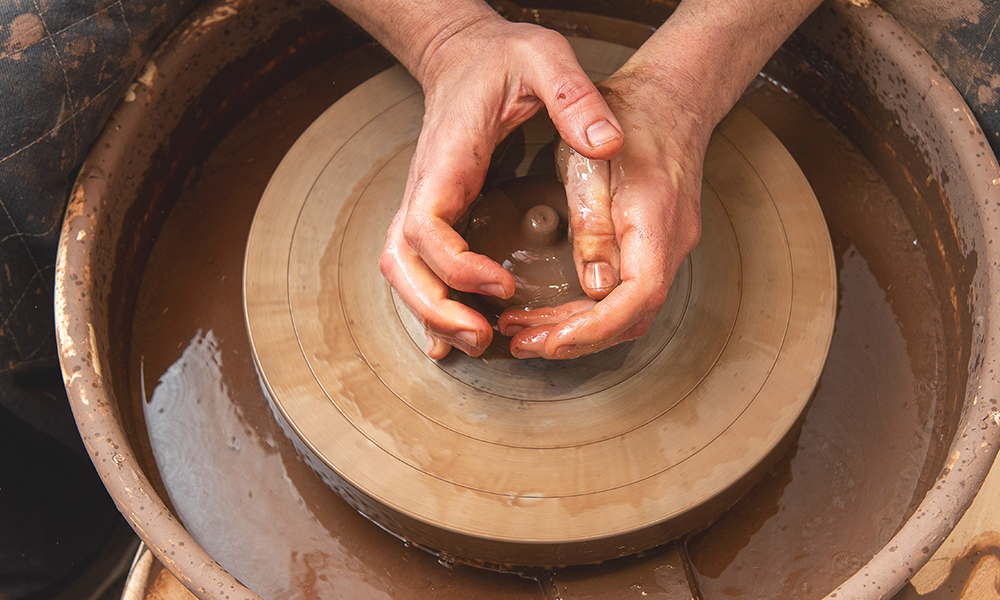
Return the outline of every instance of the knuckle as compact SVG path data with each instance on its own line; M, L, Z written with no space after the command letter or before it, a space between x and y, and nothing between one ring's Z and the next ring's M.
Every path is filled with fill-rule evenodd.
M542 27L533 26L522 30L523 36L511 41L517 44L517 48L525 51L535 57L549 59L553 56L561 55L573 51L563 35L554 30Z
M702 225L700 216L696 211L689 220L687 225L683 230L680 236L679 242L683 256L689 254L699 243L702 231Z
M379 269L384 278L386 278L391 284L392 282L393 276L397 262L394 256L393 256L386 250L380 255L378 263Z
M404 221L402 229L403 237L404 242L419 253L425 236L429 228L427 224L413 215L412 211Z
M621 338L618 342L630 341L638 338L646 334L650 328L653 321L653 316L648 316L641 319L635 324L630 327L622 334Z
M467 277L463 277L460 272L457 273L453 271L443 271L438 275L447 287L456 290L467 291L471 291L472 286L470 284Z
M657 314L665 301L669 292L670 287L664 278L660 278L650 285L648 294L645 300L643 314Z
M587 79L569 76L569 74L563 74L563 78L556 88L554 96L557 112L583 112L604 102L603 98L594 85Z
M426 331L439 338L445 338L454 336L454 332L442 315L436 311L431 311L430 313L423 315L422 324Z
M446 252L442 258L443 262L442 267L437 274L448 287L456 290L467 291L474 291L478 288L483 269L474 259L476 255L469 252L455 250Z
M570 212L570 227L574 242L583 245L591 245L597 247L610 247L616 243L616 234L614 222L610 214L605 214L604 208L597 203L581 202L578 207Z
M575 212L570 219L574 239L578 238L590 240L614 240L615 236L614 223L610 218L593 214L584 215Z
M584 262L590 262L602 259L607 259L614 253L616 246L614 235L588 235L580 237L574 241L575 248Z

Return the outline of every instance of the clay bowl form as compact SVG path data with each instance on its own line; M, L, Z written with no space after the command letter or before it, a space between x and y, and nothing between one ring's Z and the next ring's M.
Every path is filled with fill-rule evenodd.
M174 410L162 400L173 372L136 359L136 347L155 345L152 338L134 334L155 327L140 318L142 277L177 199L210 171L206 158L220 140L276 90L332 57L355 61L366 40L358 30L321 3L294 6L262 1L242 3L237 11L222 3L205 5L169 38L153 60L157 70L151 85L136 83L128 100L119 106L80 174L66 215L57 267L56 318L63 373L82 437L102 478L123 513L162 563L201 598L290 597L319 585L343 585L356 592L375 586L389 597L418 597L419 584L469 597L486 587L503 597L538 597L551 587L528 580L490 579L502 575L461 567L449 569L345 511L335 520L332 491L301 485L296 500L271 513L253 511L311 473L294 452L286 454L272 421L258 458L246 443L253 410L248 406L203 418L209 396L176 391L175 406L189 401L188 426L170 430L157 414ZM996 422L1000 347L995 333L1000 323L1000 244L992 242L1000 226L1000 206L994 184L1000 171L967 107L939 70L891 17L876 7L833 4L822 7L782 49L766 70L846 135L896 197L933 284L928 288L939 312L936 379L919 388L936 399L919 415L936 441L911 473L903 474L902 510L875 547L852 552L809 597L882 598L896 590L930 557L971 502L995 457L1000 429ZM614 20L615 15L584 16L591 25L573 29L572 13L534 13L577 32L635 46L649 28ZM192 358L205 351L206 361L185 363L190 369L228 361L214 329L203 323ZM714 535L711 527L687 544L706 598L712 598L710 564L699 561ZM569 570L532 575L540 581L551 581L565 599L593 574ZM799 455L809 454L811 422L822 421L820 396L835 383L822 381L797 446ZM271 523L306 506L316 527L277 532ZM172 287L171 293L210 302L212 289L195 276ZM259 394L256 380L237 382L223 378L216 390ZM323 539L327 549L302 556L288 539ZM643 568L643 560L668 560L668 550L620 566L609 563L603 574ZM247 429L222 432L199 428L231 417ZM768 124L796 156L795 136L773 121ZM269 551L293 548L280 563L252 562ZM211 452L241 457L241 468L227 471ZM337 77L347 89L367 78L348 70ZM184 464L169 461L190 447L206 451ZM266 478L276 460L288 477ZM849 250L837 256L844 269L855 264ZM829 222L837 219L836 204L823 205ZM374 74L390 63L375 51L375 61ZM860 506L845 519L863 522L866 517ZM849 318L846 296L838 318ZM254 418L265 421L270 414L266 406ZM647 10L654 23L666 16ZM643 13L623 5L621 14ZM865 427L864 415L850 427ZM343 576L325 579L332 568ZM204 445L215 434L217 446Z

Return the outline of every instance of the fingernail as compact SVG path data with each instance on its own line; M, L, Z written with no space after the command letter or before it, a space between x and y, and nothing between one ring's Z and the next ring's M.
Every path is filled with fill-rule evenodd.
M564 356L576 350L578 346L572 345L565 345L557 348L554 354L555 357L559 358Z
M609 142L621 136L621 133L608 120L602 120L591 125L587 130L587 137L591 146L597 147Z
M540 356L537 353L529 351L522 351L515 353L515 358L520 359L536 358Z
M504 289L500 284L494 283L489 283L481 286L480 289L483 294L494 296L500 298L505 299L506 297Z
M619 282L618 272L607 262L602 261L600 262L593 262L585 264L584 277L584 287L590 290L601 291L615 287Z
M523 330L525 328L521 326L512 325L507 327L504 335L509 337L513 337Z
M478 348L477 340L477 336L475 332L469 331L461 331L455 336L460 340L469 346L474 348Z

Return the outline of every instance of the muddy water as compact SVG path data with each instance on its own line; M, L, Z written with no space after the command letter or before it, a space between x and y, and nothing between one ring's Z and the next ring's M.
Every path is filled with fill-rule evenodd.
M568 237L568 214L566 194L562 184L553 177L529 176L508 181L484 194L472 208L468 230L465 234L470 250L488 256L510 272L515 280L515 292L509 299L483 298L500 311L510 306L523 306L527 307L554 306L586 297L579 283L573 258L572 242Z
M687 543L701 591L707 599L734 596L753 598L820 598L864 564L900 528L924 474L925 461L936 448L931 445L932 420L943 384L944 338L936 297L923 251L893 195L866 160L823 118L776 83L759 78L743 101L774 131L797 160L815 190L830 229L838 268L838 316L826 366L797 444L764 480L720 521Z
M265 598L632 598L676 598L676 580L663 575L678 566L676 545L634 558L524 577L439 564L437 559L397 540L350 509L304 464L279 429L259 388L244 327L241 297L243 248L256 203L276 165L302 129L339 95L388 64L376 51L366 50L324 65L274 95L231 133L200 167L166 223L146 270L135 317L131 371L136 398L140 397L158 470L180 520L224 567ZM839 310L829 361L797 443L757 487L718 522L688 540L686 546L702 598L819 598L862 564L900 527L922 478L926 460L932 451L931 420L942 384L936 366L944 359L937 305L921 248L887 187L847 141L792 95L762 80L749 92L745 103L782 137L812 181L828 218L838 260Z

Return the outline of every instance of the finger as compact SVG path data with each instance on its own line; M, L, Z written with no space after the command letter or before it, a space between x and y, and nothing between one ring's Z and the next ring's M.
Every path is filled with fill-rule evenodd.
M675 271L672 260L665 256L662 231L655 228L638 231L627 228L622 240L622 283L590 310L574 315L561 324L546 340L546 354L561 358L590 353L635 338L644 333L664 302Z
M574 315L589 309L597 303L592 300L587 299L574 301L555 307L543 307L530 309L520 308L511 308L506 310L499 316L497 325L500 332L506 336L513 337L526 328L542 325L554 325L562 322Z
M548 335L555 327L554 325L540 325L528 329L518 334L512 339L510 347L511 354L516 358L520 359L537 358L549 358L545 354L545 341Z
M557 359L569 359L597 352L618 344L636 339L647 332L658 311L660 303L646 310L633 311L634 297L642 295L638 290L630 290L629 282L624 282L614 292L591 309L574 315L562 323L553 327L545 339L544 348L540 351L535 350L540 356Z
M406 260L401 266L407 270L407 276L401 279L391 272L386 274L387 279L397 292L404 303L416 316L424 328L428 338L427 355L434 359L443 358L448 352L449 347L455 347L471 356L480 356L492 339L492 330L485 318L473 309L449 298L447 288L426 267Z
M501 315L498 324L502 333L512 337L510 348L511 354L516 358L523 359L540 357L549 359L554 358L544 349L547 336L563 322L575 315L592 309L597 303L592 300L586 299L569 302L557 307L549 307L534 309L510 309Z
M526 83L534 94L543 101L561 137L576 151L591 159L604 160L610 159L620 152L624 143L622 128L617 119L594 84L579 65L571 47L563 36L548 30L544 35L550 36L546 52L535 52L531 57L527 69Z
M592 345L558 345L554 353L547 345L547 339L559 329L558 324L543 324L528 328L519 333L512 338L510 348L512 355L516 358L542 358L560 360L577 358L584 355L595 353L624 342L633 340L643 335L649 328L654 317L649 316L614 337L600 340Z
M447 286L457 290L488 295L506 299L513 294L515 287L513 277L497 263L485 256L469 251L468 244L452 227L448 221L419 210L413 210L407 215L404 226L405 241L418 254L429 269Z
M379 261L380 270L404 303L414 314L428 333L428 355L436 359L443 358L448 352L447 346L453 346L473 356L481 354L492 340L492 329L486 319L476 311L449 298L447 287L406 243L402 238L399 222L402 218L398 215L390 227L387 242Z
M435 360L442 360L450 351L452 346L440 338L426 330L425 335L427 339L427 347L426 352L429 357Z
M584 291L592 298L599 300L607 296L619 284L619 252L612 212L610 169L608 161L593 161L573 151L560 139L557 149L557 166L565 186L569 211L574 260L579 280Z
M665 186L653 181L633 182L628 194L624 194L613 207L615 220L619 225L621 268L621 283L609 294L589 310L570 317L548 336L545 343L545 354L558 358L565 358L593 352L637 337L645 332L665 300L670 284L683 257L691 248L678 248L668 240L668 230L674 236L677 232L666 224L675 222L677 202L669 199L663 200ZM662 201L650 201L656 197Z
M406 212L402 228L405 242L446 285L454 289L506 298L513 294L515 285L512 276L498 264L486 257L469 251L467 242L452 228L480 191L495 142L484 127L470 126L466 119L451 113L452 109L431 114L430 108L411 165L403 202Z

